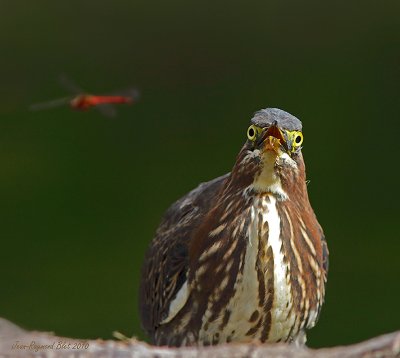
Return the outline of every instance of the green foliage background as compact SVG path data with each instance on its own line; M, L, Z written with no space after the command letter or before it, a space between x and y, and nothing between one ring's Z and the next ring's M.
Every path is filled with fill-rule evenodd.
M198 184L229 171L244 140L249 119L254 111L266 107L280 107L303 120L305 138L304 151L308 172L310 198L327 237L331 254L331 262L326 301L319 324L309 334L310 346L319 346L351 343L400 328L399 203L400 199L398 147L399 119L400 31L400 1L252 1L248 2L230 1L43 1L0 2L0 172L1 278L0 315L30 329L53 331L60 335L93 338L110 338L113 330L143 338L137 314L138 279L143 255L165 209L175 200ZM28 104L64 96L66 92L58 86L56 79L61 72L67 73L89 91L100 93L132 85L140 89L143 99L135 106L119 108L119 118L110 120L93 111L80 113L64 108L35 112L27 111Z

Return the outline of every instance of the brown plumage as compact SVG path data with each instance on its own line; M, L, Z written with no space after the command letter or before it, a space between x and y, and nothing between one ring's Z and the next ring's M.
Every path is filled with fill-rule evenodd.
M198 344L206 345L232 341L293 342L300 344L305 343L305 330L315 325L324 299L326 278L328 266L328 251L322 230L310 205L307 192L304 161L301 152L302 137L300 120L279 109L266 109L256 113L248 130L248 139L239 154L231 173L202 184L172 205L166 212L147 253L143 267L140 294L140 314L143 327L154 344L175 346Z

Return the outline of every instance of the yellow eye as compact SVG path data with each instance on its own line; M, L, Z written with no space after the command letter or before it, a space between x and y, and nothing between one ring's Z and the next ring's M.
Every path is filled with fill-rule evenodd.
M248 128L247 132L247 136L249 140L254 141L256 138L259 131L258 127L252 125Z
M300 147L303 142L303 134L300 132L293 132L293 139L292 144L294 148Z

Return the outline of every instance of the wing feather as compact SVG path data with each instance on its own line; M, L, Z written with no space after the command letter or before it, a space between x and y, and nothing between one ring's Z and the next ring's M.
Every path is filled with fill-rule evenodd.
M209 209L213 200L217 196L229 173L211 181L201 184L196 188L177 201L166 211L147 252L142 271L140 291L139 307L142 325L145 331L151 336L159 325L164 321L168 321L171 302L176 298L180 290L187 280L188 262L188 246L192 233ZM178 307L184 306L181 301Z

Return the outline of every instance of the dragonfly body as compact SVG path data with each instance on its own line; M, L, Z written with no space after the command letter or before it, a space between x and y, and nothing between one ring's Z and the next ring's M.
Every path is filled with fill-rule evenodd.
M116 104L133 103L133 97L123 96L99 96L86 94L82 94L73 98L69 103L72 108L78 110L86 110L90 108L98 105L107 104Z
M42 103L35 104L30 106L30 110L39 110L63 106L68 106L75 110L85 111L93 107L98 109L102 114L108 117L116 117L116 111L112 104L131 104L137 101L139 95L137 90L133 88L124 91L118 95L93 95L86 92L65 76L60 76L60 81L61 85L74 94L74 95Z

